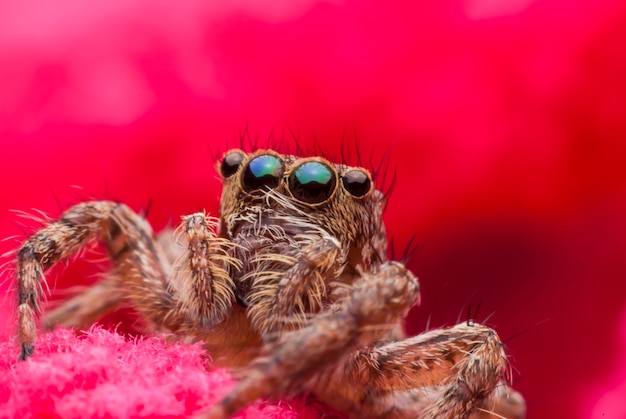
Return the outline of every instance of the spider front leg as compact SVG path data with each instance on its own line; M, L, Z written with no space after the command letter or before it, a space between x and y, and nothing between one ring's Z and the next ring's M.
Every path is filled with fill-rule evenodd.
M52 330L59 326L68 328L83 327L94 323L108 313L119 307L126 297L124 289L115 275L110 275L103 280L70 299L43 316L43 325L46 330Z
M263 356L254 361L252 365L242 373L243 378L231 393L209 412L205 418L216 419L227 418L259 397L268 396L277 397L292 390L301 391L307 388L316 392L326 384L319 381L320 373L340 363L343 358L377 339L389 334L399 319L403 318L419 298L419 286L417 280L402 264L390 262L382 265L376 273L363 275L353 286L351 292L332 309L313 317L303 328L286 333L277 339L266 344L263 350Z
M185 216L178 230L179 241L186 245L187 251L181 255L175 265L173 278L170 285L171 289L180 295L179 308L189 321L208 329L221 322L226 316L234 300L234 291L235 285L228 270L241 270L241 261L229 255L229 250L236 245L224 238L217 237L216 232L219 220L209 217L204 213L198 213Z
M63 213L60 219L52 222L29 238L17 252L18 311L18 337L21 348L19 359L25 359L33 353L36 334L36 318L40 313L40 302L47 287L43 274L49 267L78 253L91 241L98 239L102 242L114 266L114 272L100 283L57 308L44 322L49 329L57 324L66 325L80 325L123 303L129 303L159 328L164 328L174 332L188 333L197 330L200 323L196 317L183 315L188 304L179 297L192 288L192 292L205 294L211 286L201 272L222 272L211 268L211 256L196 249L215 250L213 236L202 237L206 224L195 225L196 216L191 216L183 229L189 238L188 260L190 264L177 270L180 274L190 272L189 276L175 276L176 281L170 278L172 269L163 250L156 240L149 224L125 205L107 201L97 201L78 204ZM219 278L214 285L220 287ZM198 287L194 284L196 280L200 281Z
M326 237L304 242L300 248L287 242L272 243L269 252L259 252L248 257L247 264L251 268L241 281L249 283L248 304L247 314L253 327L259 332L265 342L270 341L289 331L302 327L308 320L311 314L322 311L329 301L328 284L335 280L343 268L345 261L345 253L337 239Z
M466 418L473 414L480 415L494 413L494 417L525 418L525 405L523 399L501 381L507 366L507 361L502 344L495 331L486 326L470 322L448 328L435 330L397 342L382 342L360 351L346 359L341 367L330 376L330 388L346 400L353 401L348 410L357 412L354 417L421 418ZM332 385L342 379L341 386Z
M128 298L128 291L124 285L123 269L117 269L113 272L108 273L104 279L56 307L42 317L45 330L51 330L59 326L70 328L87 326L96 322L106 314L121 306ZM152 260L153 265L158 258L166 276L170 273L172 264L180 257L184 249L176 244L174 232L170 230L166 230L157 236L156 243L146 248L154 247L155 253L158 249L159 258L144 252L144 260ZM153 236L150 227L144 222L142 227L140 223L134 223L134 228L146 230L140 235L129 235L128 239L133 240L133 237L141 236L147 238ZM153 330L148 323L145 327L146 331ZM133 218L132 212L129 212L131 218ZM129 231L127 226L124 231Z
M18 338L21 348L19 359L25 359L33 354L36 335L36 318L40 313L40 303L47 285L44 278L44 271L59 262L79 253L90 242L98 238L103 243L115 267L115 274L104 281L108 290L103 296L88 291L83 298L77 297L55 311L55 321L67 322L69 317L81 314L88 317L98 311L116 306L118 301L101 301L96 304L89 304L96 298L106 299L119 298L118 287L123 287L124 293L144 314L153 319L162 318L174 322L173 316L166 316L174 307L174 302L166 288L165 270L150 227L146 221L124 205L108 201L93 201L79 204L69 209L58 220L53 221L30 237L18 250L16 271L18 287ZM118 282L115 278L123 278Z

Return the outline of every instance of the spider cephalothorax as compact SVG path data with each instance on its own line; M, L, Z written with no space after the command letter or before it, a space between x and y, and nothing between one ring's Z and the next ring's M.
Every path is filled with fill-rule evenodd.
M355 418L467 417L491 412L518 419L525 415L523 399L502 381L508 363L496 331L472 321L405 339L398 325L419 298L419 284L402 263L387 260L387 240L382 218L385 201L366 169L332 163L321 157L301 158L264 149L251 153L231 149L217 166L224 182L219 219L200 213L185 216L178 230L178 245L171 230L155 237L148 223L123 204L105 201L86 202L73 207L29 238L18 251L17 264L19 335L22 360L33 354L44 269L80 251L90 240L101 239L115 267L105 280L45 316L46 327L85 325L123 303L132 305L157 328L202 340L216 363L239 368L241 380L233 391L208 413L208 418L226 418L259 397L277 397L290 393L308 391Z
M302 326L308 315L324 310L336 299L327 293L333 289L325 285L334 282L350 283L358 270L375 270L386 258L387 240L381 218L384 204L383 194L374 189L369 172L364 169L332 164L321 157L299 159L293 156L282 156L270 150L260 150L248 155L237 149L226 154L219 168L224 180L224 188L220 208L221 222L220 235L236 245L233 249L236 259L245 262L232 271L237 301L249 309L252 322L262 335L272 331L280 331ZM285 275L290 269L294 273Z

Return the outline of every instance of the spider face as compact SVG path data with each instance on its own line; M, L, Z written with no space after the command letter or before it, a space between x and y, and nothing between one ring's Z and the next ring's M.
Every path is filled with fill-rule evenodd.
M262 315L267 309L265 295L278 292L267 284L278 287L285 286L268 279L276 272L283 272L292 266L298 252L314 254L315 249L304 250L313 243L324 243L325 249L335 249L338 257L332 264L332 276L349 283L356 271L374 269L386 260L386 234L381 218L384 205L383 193L375 189L370 173L366 169L333 163L321 157L302 158L290 155L281 155L271 150L259 150L249 154L237 149L226 152L218 167L224 182L221 204L220 236L236 244L230 254L243 263L240 269L231 269L229 273L235 284L235 298L239 305L248 308L255 328L266 331L290 328ZM288 311L302 314L323 310L325 302L322 283L326 281L319 277L319 288L309 290L307 299L302 304L290 305Z
M223 179L223 190L220 209L221 223L220 235L231 240L244 233L254 230L256 235L268 235L270 228L275 233L277 228L282 229L281 233L292 238L298 235L310 233L331 237L352 248L364 250L355 263L371 263L377 260L383 260L384 256L373 250L375 246L385 246L384 227L381 220L384 204L383 194L375 188L369 171L363 168L332 163L321 157L302 158L289 155L281 155L271 150L259 150L250 154L236 149L228 151L218 165L218 170Z

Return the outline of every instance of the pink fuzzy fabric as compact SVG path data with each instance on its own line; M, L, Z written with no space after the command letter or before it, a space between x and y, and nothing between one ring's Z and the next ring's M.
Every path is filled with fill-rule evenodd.
M154 417L163 418L186 417L207 409L227 393L234 383L226 369L206 370L207 359L199 345L165 343L161 338L149 337L130 340L115 332L98 327L77 334L65 328L40 335L35 355L27 362L16 362L17 347L13 339L3 337L0 343L0 418L115 418ZM277 403L257 402L238 414L237 418L314 419L332 412L317 402L301 399Z

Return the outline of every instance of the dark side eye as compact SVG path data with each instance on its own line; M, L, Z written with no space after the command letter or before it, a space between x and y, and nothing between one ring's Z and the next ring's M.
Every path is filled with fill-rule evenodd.
M251 159L244 171L242 181L244 189L249 192L266 187L271 189L277 187L284 173L284 164L281 159L271 154L261 155Z
M312 161L303 163L292 172L289 177L289 189L294 198L306 203L315 204L326 201L334 192L336 185L336 176L334 171L324 163Z
M367 194L370 190L372 185L371 180L368 174L361 170L351 170L345 174L342 178L342 180L345 190L353 196L356 197L361 197Z
M243 155L239 152L235 151L226 155L223 159L221 163L220 168L221 175L225 178L229 177L236 173L243 160Z

